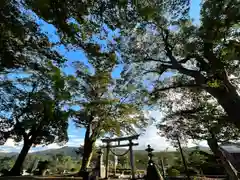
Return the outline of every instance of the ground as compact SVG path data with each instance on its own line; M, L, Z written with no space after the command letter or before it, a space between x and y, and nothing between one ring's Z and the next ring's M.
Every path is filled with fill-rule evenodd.
M73 179L82 180L82 178L78 177L73 178L71 177L45 177L29 176L20 176L18 177L0 177L0 180L40 180L44 179L51 180L57 179L62 180L66 180L70 179L68 180Z

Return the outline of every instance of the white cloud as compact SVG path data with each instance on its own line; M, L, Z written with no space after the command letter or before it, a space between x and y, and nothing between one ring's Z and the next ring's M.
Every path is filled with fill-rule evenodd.
M2 146L0 146L0 152L19 152L22 148L22 142L21 142L17 144L15 143L13 139L8 139L4 145Z
M68 143L67 142L66 146L71 146L72 148L72 146L76 147L80 147L78 146L83 145L84 141L84 138L72 138L74 139L70 139Z
M80 137L74 134L70 134L69 136L68 134L69 139L72 139Z
M166 141L166 138L162 137L161 138L158 134L158 131L155 125L155 124L160 122L162 118L162 114L160 111L156 110L149 110L149 111L145 113L147 117L153 118L156 121L154 122L149 122L149 126L146 129L146 130L139 138L136 142L140 143L138 144L140 145L134 148L137 149L143 149L147 148L147 145L151 145L155 150L163 150L170 147L170 143Z
M7 139L7 140L4 145L4 146L13 147L13 148L16 147L16 144L13 139Z
M152 125L147 128L145 133L143 134L145 135L140 136L138 141L139 145L139 146L134 149L143 149L147 148L148 143L153 148L156 150L163 150L167 148L169 148L170 145L169 142L166 141L166 138L160 137L157 133L157 128L153 125Z
M11 138L7 140L3 146L0 146L0 152L19 152L21 150L23 143L24 142L15 143L13 139L12 140Z
M158 110L150 110L149 113L149 115L155 119L157 121L161 121L162 117L162 113Z
M42 146L30 147L32 148L28 151L30 152L34 152L42 150L55 149L61 148L61 146L57 145L59 144L53 143L51 144L50 144L46 146Z
M165 150L167 147L169 150L174 149L172 145L170 143L166 138L162 137L158 134L158 131L155 125L160 122L163 116L161 112L157 110L151 110L153 111L148 111L148 115L155 119L155 123L149 125L146 130L144 134L140 136L138 140L139 146L134 148L137 149L146 149L148 144L151 145L152 148L156 150ZM188 146L190 147L198 145L204 146L208 146L206 141L202 141L198 142L197 143L193 141L189 141L187 145Z
M58 149L60 146L58 144L54 143L51 144L46 146L48 150L49 149Z
M13 148L4 147L4 149L0 149L1 154L2 153L6 153L13 152L12 149Z

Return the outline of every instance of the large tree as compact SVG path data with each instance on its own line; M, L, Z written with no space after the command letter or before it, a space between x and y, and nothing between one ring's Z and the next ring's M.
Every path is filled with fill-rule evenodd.
M7 85L10 89L12 85L10 81L8 81L6 77L13 76L24 73L24 71L34 70L38 70L39 66L39 63L43 62L47 59L51 60L55 64L60 64L64 62L64 58L54 49L55 45L54 43L51 43L47 35L43 33L33 14L26 10L25 6L22 3L22 1L10 0L4 0L0 2L0 57L0 91L1 95L0 100L4 103L6 97L2 96L5 92ZM8 125L1 120L0 137L1 144L4 143L9 136L8 129L9 129Z
M153 5L149 7L152 10L146 14L150 15L146 17L141 21L137 21L135 29L129 30L128 27L121 29L125 33L123 39L123 44L121 48L122 55L127 67L127 70L131 69L132 72L137 71L139 76L148 73L154 74L156 78L149 81L156 87L149 90L154 96L162 95L161 91L179 88L182 92L187 88L197 88L210 94L215 98L229 116L226 121L234 123L240 129L240 117L238 111L240 107L240 97L238 93L239 65L240 46L239 45L239 19L240 15L239 8L239 0L226 0L222 1L214 0L207 0L202 2L201 7L201 17L199 23L194 24L191 19L186 17L175 20L170 19L168 16L158 12L158 9ZM167 72L170 72L174 77L163 83L161 78L157 78Z
M86 131L84 141L82 165L81 168L80 173L85 171L90 162L94 147L97 139L107 134L112 135L131 134L136 133L137 128L143 128L147 123L140 105L138 101L138 93L131 93L129 87L134 88L134 87L127 83L123 84L123 80L119 79L115 79L111 76L116 63L116 56L114 52L101 52L97 45L92 45L92 51L88 53L88 63L90 63L90 69L86 64L79 62L74 62L77 75L77 81L73 81L72 84L73 95L75 100L75 104L79 106L80 110L76 111L74 117L76 124L80 127L84 127Z
M102 24L106 24L108 26L112 29L120 28L123 25L127 25L133 27L136 25L136 21L144 19L140 16L149 16L153 9L157 7L159 13L167 13L173 18L180 15L187 13L189 8L189 0L155 0L147 2L143 0L135 1L129 1L125 0L117 1L105 0L95 1L73 0L67 0L63 1L51 0L48 1L44 0L26 0L27 7L36 13L39 17L43 19L47 22L53 24L58 30L59 35L64 39L70 41L75 41L79 45L83 47L84 45L84 36L86 37L90 34L97 31L98 32ZM75 26L76 24L81 26Z
M62 58L57 51L55 51L51 48L55 45L50 42L46 34L42 33L40 28L36 21L33 17L33 13L29 13L20 1L14 0L2 0L0 3L0 51L0 73L14 69L28 66L32 66L37 61L33 57L42 59L46 57L55 61L56 62L62 61Z
M23 142L23 147L11 171L11 175L19 175L25 158L29 150L33 146L50 144L54 142L59 143L65 143L68 139L67 135L68 119L69 112L64 109L64 104L70 97L66 84L66 78L61 72L59 68L55 66L50 62L38 67L38 71L33 71L31 70L22 72L22 74L13 76L7 79L9 83L6 85L2 86L2 91L4 96L1 100L0 111L1 118L8 127L7 133L8 131L9 138L13 138L17 142Z
M204 99L194 107L186 107L176 111L166 116L163 120L158 126L161 135L166 137L172 141L175 144L177 140L176 138L179 138L187 142L190 140L198 140L196 141L206 140L211 150L216 157L220 159L226 171L233 179L237 179L236 172L232 167L229 160L224 158L223 152L221 150L219 143L222 143L239 140L240 136L240 131L233 124L226 121L227 116L221 108L217 105L212 102L210 104L209 99Z

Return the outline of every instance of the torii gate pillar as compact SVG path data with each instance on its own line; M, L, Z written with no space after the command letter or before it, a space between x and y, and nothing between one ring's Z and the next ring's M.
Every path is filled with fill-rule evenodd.
M133 146L132 140L130 140L129 143L130 156L130 160L132 175L132 179L134 180L135 178L135 167L134 163L135 165L134 161Z
M108 179L109 163L109 154L110 146L109 142L107 142L106 151L106 160L105 173L105 179Z
M130 161L132 173L132 179L135 179L135 170L134 161L133 146L137 146L139 144L137 143L133 143L132 140L138 139L139 135L135 135L127 137L123 137L111 139L102 139L102 142L107 144L106 145L104 148L106 148L106 167L105 165L106 170L105 175L105 179L108 179L108 159L110 148L123 147L129 147L130 155ZM129 144L120 144L121 141L129 141ZM111 142L118 142L118 145L111 145Z

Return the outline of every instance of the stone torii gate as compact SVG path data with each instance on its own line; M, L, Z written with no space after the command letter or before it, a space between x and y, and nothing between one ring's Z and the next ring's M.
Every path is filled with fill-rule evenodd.
M126 137L115 138L109 139L111 138L102 139L101 141L104 143L106 143L106 146L103 146L103 148L106 148L106 154L105 173L105 177L107 180L108 176L108 164L110 148L123 147L129 147L130 155L130 160L132 175L132 179L135 179L135 172L134 159L133 150L133 146L137 146L138 144L139 143L134 143L133 140L137 140L140 135L138 135L140 134ZM129 141L129 143L127 144L121 144L122 141ZM112 142L117 142L117 145L111 145Z

